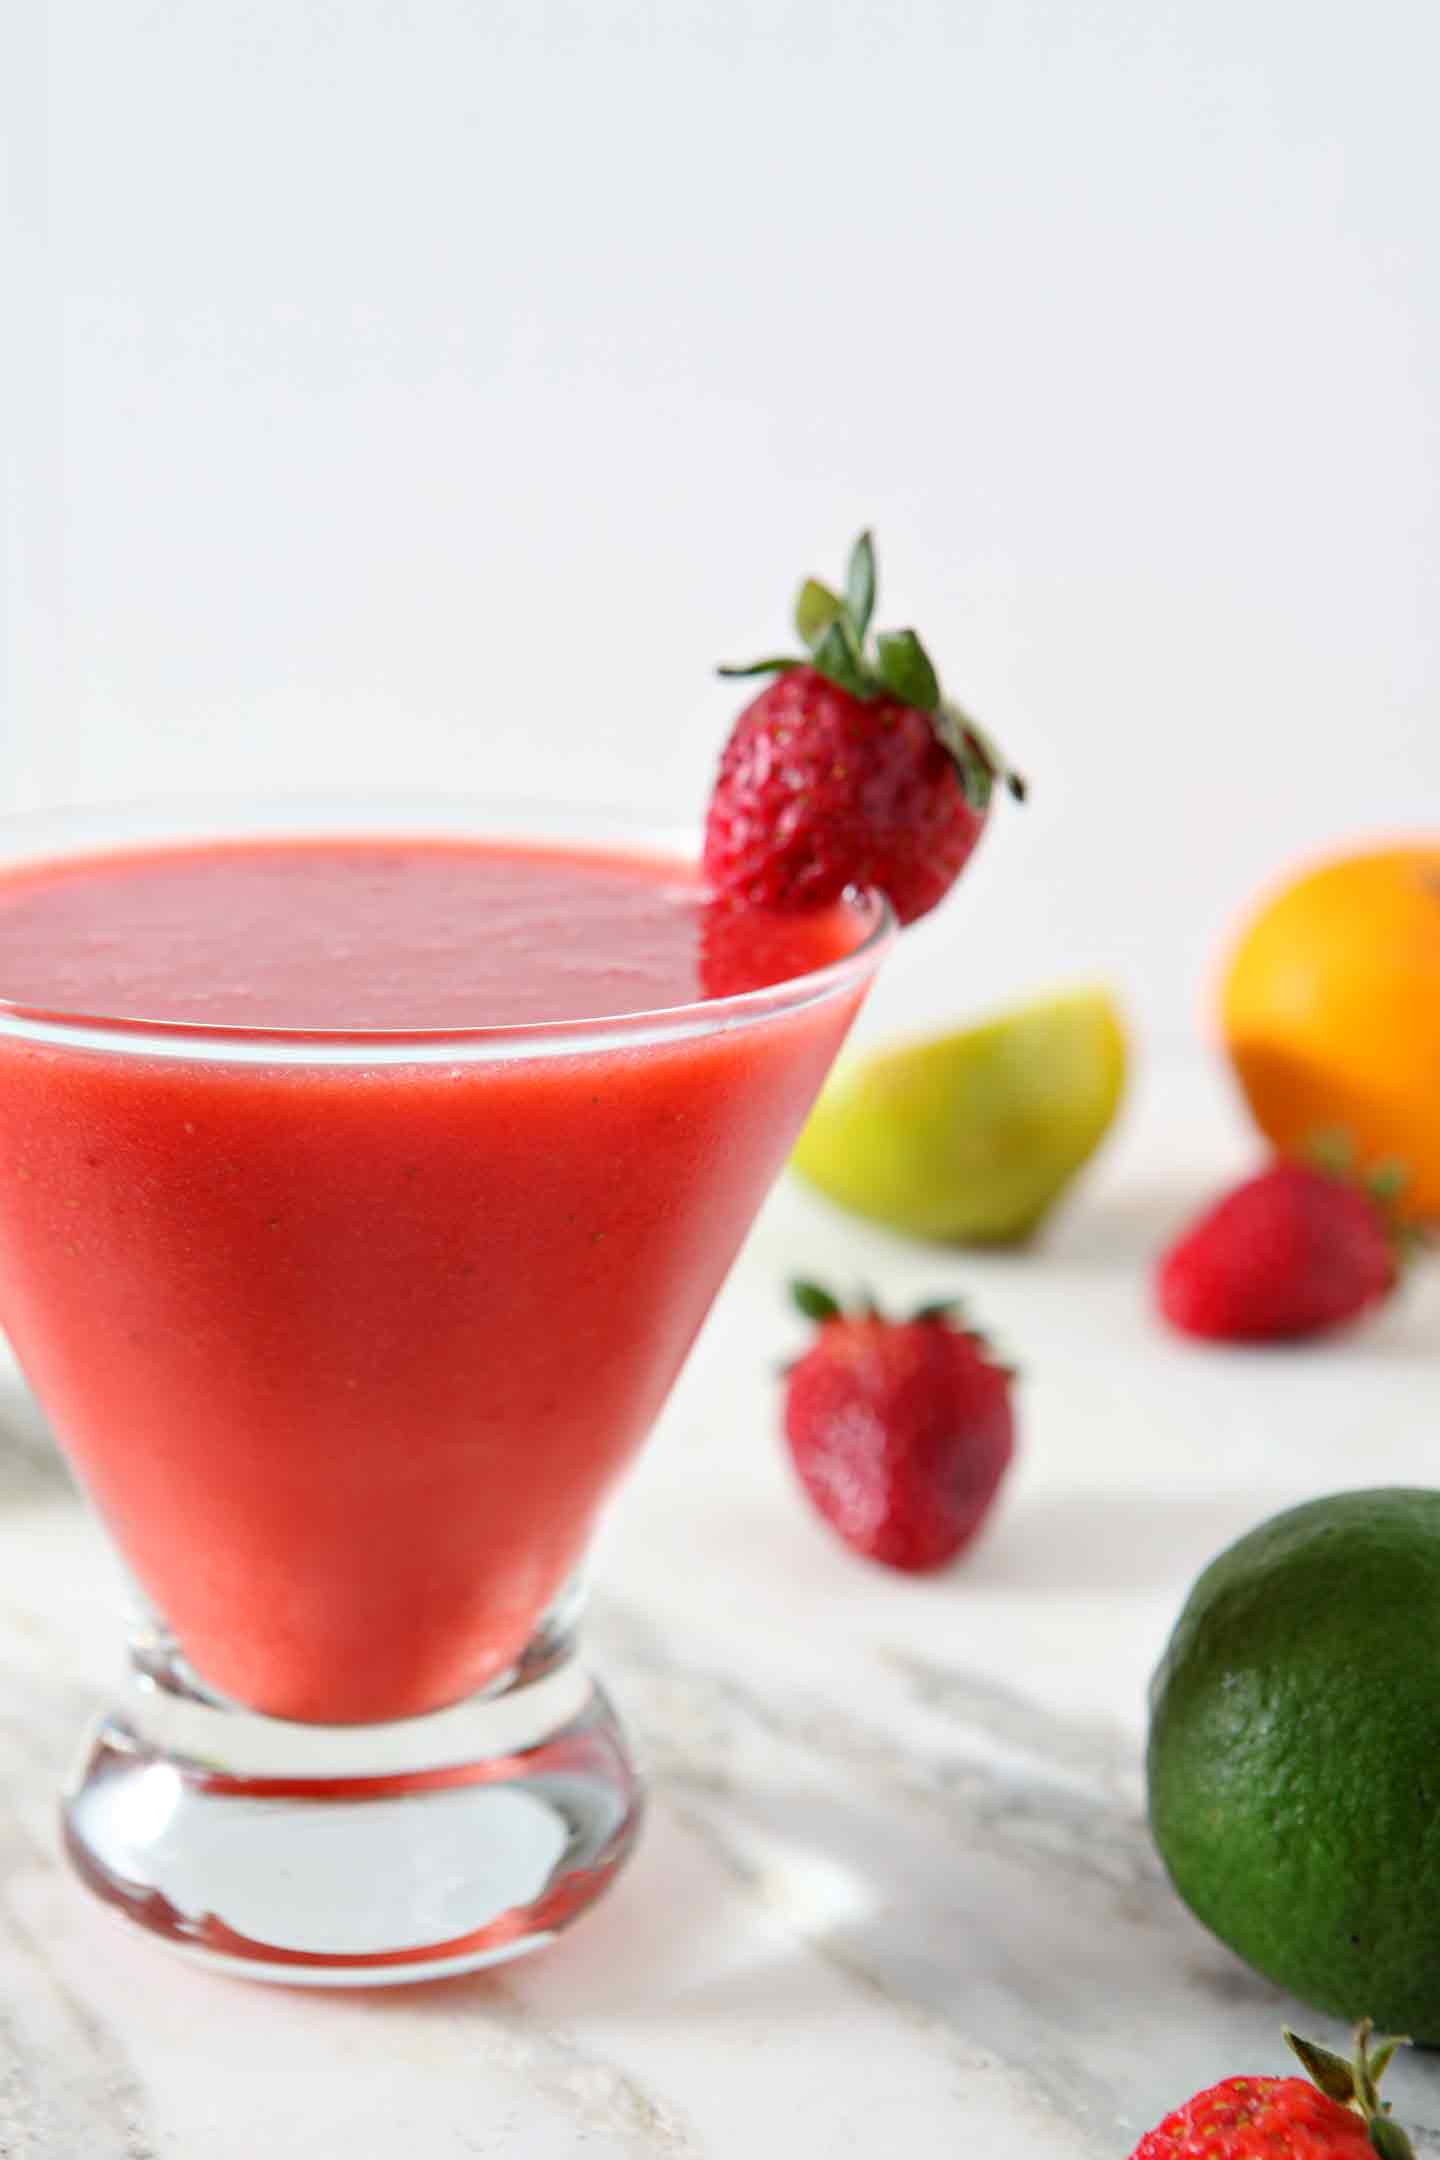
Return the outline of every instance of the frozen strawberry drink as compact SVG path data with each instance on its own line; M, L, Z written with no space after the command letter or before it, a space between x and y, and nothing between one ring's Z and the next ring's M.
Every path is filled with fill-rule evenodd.
M595 1894L623 1852L635 1814L634 1788L610 1711L571 1658L568 1588L610 1487L651 1424L849 1024L887 933L880 908L850 900L787 918L712 902L684 859L621 846L357 830L136 841L9 861L0 885L0 1321L145 1601L134 1702L104 1724L66 1814L72 1853L92 1885L157 1932L247 1970L297 1978L400 1978L480 1963L540 1939ZM367 1920L331 1912L326 1898L359 1867L389 1882Z

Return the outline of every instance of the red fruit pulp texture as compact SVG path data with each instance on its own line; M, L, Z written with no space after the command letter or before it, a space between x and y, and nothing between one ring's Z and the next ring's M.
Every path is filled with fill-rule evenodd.
M496 1061L384 1062L360 1042L351 1064L286 1063L259 1038L211 1060L178 1037L80 1044L0 1038L0 1318L67 1451L132 1570L206 1683L252 1707L292 1719L344 1722L411 1716L462 1697L509 1666L584 1551L599 1503L654 1418L859 1002L857 988L723 1032ZM0 877L0 994L29 1007L241 1028L442 1029L636 1012L704 996L708 910L693 871L675 861L432 842L314 840L199 847L40 866ZM872 918L842 906L784 924L754 922L754 976L776 981L853 949ZM724 941L723 989L745 988L734 931Z
M706 824L705 868L717 888L763 908L802 909L834 902L849 884L886 892L902 924L932 909L955 880L980 836L984 821L966 799L954 765L925 714L888 699L860 700L806 666L785 671L742 712L723 752Z
M1009 1375L989 1362L974 1340L944 1325L852 1318L828 1323L790 1374L784 1418L787 1439L798 1474L819 1511L855 1552L901 1571L921 1572L947 1565L976 1536L1014 1454L1014 1432Z
M1327 2097L1304 2078L1234 2077L1196 2096L1141 2139L1130 2160L1375 2160L1363 2118Z

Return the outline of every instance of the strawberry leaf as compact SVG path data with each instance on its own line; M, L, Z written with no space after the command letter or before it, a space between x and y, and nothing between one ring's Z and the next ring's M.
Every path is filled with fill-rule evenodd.
M991 801L994 783L994 768L978 741L966 716L954 705L945 702L932 717L932 725L938 739L951 758L967 801L978 814L983 814Z
M940 689L936 672L917 634L911 628L898 631L879 633L876 638L875 672L884 689L903 705L933 714L940 706Z
M852 549L847 568L845 608L858 645L863 646L873 612L876 595L876 569L873 540L867 529L859 536Z
M1369 2075L1372 2085L1378 2086L1398 2050L1412 2044L1408 2038L1403 2036L1393 2036L1380 2038L1369 2051L1367 2058Z
M1304 2039L1288 2029L1284 2029L1283 2037L1304 2068L1314 2084L1328 2097L1343 2105L1351 2105L1357 2097L1357 2084L1353 2066L1339 2055L1317 2044Z
M742 665L721 664L716 671L719 676L727 678L743 678L788 671L804 664L801 660L788 656L777 656Z
M956 706L951 708L972 750L987 768L993 781L1001 779L1014 799L1023 803L1027 798L1027 785L1022 775L1007 766L993 741L969 714Z
M842 1309L837 1300L819 1284L798 1278L792 1280L789 1286L791 1301L805 1317L819 1323L837 1319L842 1316Z
M1365 1185L1372 1198L1383 1210L1391 1207L1400 1198L1409 1182L1409 1171L1404 1163L1394 1159L1385 1159L1374 1166L1365 1179Z
M954 1299L943 1299L923 1304L915 1309L910 1316L912 1324L951 1324L957 1322L962 1311L959 1302Z
M830 625L840 617L846 605L834 591L817 579L807 578L801 587L795 603L794 624L797 633L807 648L814 649Z
M1406 2132L1388 2116L1372 2117L1366 2125L1371 2146L1381 2160L1415 2160L1414 2148Z
M875 694L873 685L866 675L842 619L838 618L828 625L813 650L813 664L816 670L849 694L863 701L869 701Z
M1309 1134L1304 1144L1303 1155L1312 1168L1338 1180L1347 1181L1353 1177L1355 1158L1354 1141L1346 1128L1321 1128Z

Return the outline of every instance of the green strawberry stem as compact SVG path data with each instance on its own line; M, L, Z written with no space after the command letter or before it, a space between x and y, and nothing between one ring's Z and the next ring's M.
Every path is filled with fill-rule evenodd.
M1414 2149L1406 2132L1392 2120L1389 2104L1379 2098L1379 2083L1398 2049L1411 2043L1398 2035L1375 2040L1372 2021L1367 2018L1356 2029L1354 2058L1350 2061L1285 2029L1284 2038L1318 2089L1331 2099L1361 2115L1373 2150L1384 2160L1415 2160Z
M1399 1212L1399 1202L1410 1180L1409 1166L1396 1159L1385 1159L1363 1173L1359 1167L1353 1136L1343 1126L1312 1131L1302 1146L1301 1157L1310 1167L1337 1181L1354 1185L1368 1197L1382 1219L1399 1277L1427 1243L1426 1232L1419 1226L1405 1222Z
M817 1324L860 1317L885 1324L890 1318L880 1299L865 1285L858 1286L848 1307L827 1288L811 1279L792 1278L788 1285L790 1302L804 1317ZM922 1301L899 1324L943 1327L966 1336L987 1359L1012 1378L1019 1376L1016 1366L1001 1363L988 1336L969 1323L962 1303L953 1297Z
M944 699L937 672L917 632L911 628L879 632L867 648L877 589L877 571L873 538L868 531L862 532L850 552L843 595L813 577L803 581L794 607L794 626L807 656L773 656L744 665L722 665L717 672L730 679L782 672L807 665L862 703L887 697L928 716L937 739L950 757L967 800L978 813L986 810L998 780L1017 800L1026 799L1026 785L976 723L958 704Z

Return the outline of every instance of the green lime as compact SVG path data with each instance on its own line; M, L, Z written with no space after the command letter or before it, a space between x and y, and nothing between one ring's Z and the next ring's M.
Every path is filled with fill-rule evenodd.
M1278 1515L1241 1538L1206 1569L1191 1591L1152 1684L1148 1772L1151 1826L1161 1856L1179 1894L1202 1922L1253 1967L1306 2002L1347 2020L1369 2016L1424 2043L1440 2043L1440 1491L1394 1488L1327 1496Z
M974 1243L1015 1241L1033 1230L1106 1133L1124 1090L1126 1038L1114 1001L1103 989L1086 986L1041 998L972 1026L860 1058L839 1069L810 1116L793 1156L794 1167L827 1197L869 1218L917 1236Z

